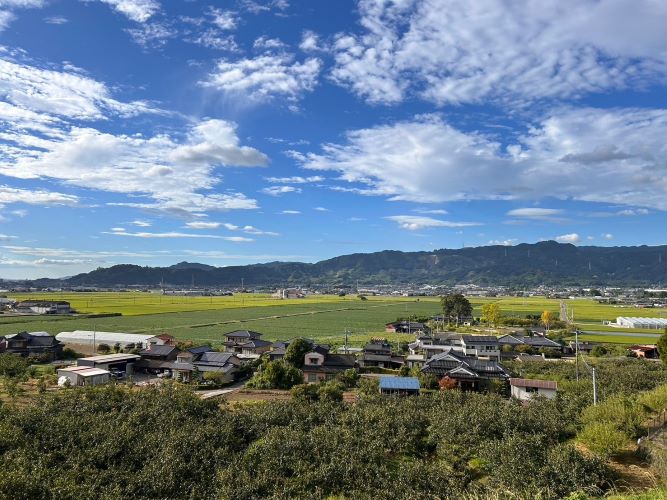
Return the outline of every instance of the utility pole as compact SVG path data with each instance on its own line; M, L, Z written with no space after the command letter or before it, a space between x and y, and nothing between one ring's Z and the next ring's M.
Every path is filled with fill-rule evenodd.
M597 405L597 392L596 379L595 368L592 368L592 372L593 392L593 402L594 406Z
M575 329L575 359L576 373L576 377L577 383L579 380L579 354L578 329Z

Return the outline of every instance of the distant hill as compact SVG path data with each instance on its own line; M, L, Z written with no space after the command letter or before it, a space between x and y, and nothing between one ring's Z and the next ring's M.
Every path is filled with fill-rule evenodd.
M198 286L238 286L242 278L247 286L325 284L334 286L359 284L392 284L407 283L505 285L523 287L539 285L593 285L644 286L667 282L667 246L610 247L580 246L547 241L534 244L522 244L510 247L491 246L418 252L383 251L374 253L345 255L314 263L274 262L241 266L219 267L184 262L168 267L144 267L126 264L99 269L58 281L72 286L81 285L115 286L140 285L157 286L162 280L165 284L189 286L193 281ZM39 285L53 284L55 280L36 280Z

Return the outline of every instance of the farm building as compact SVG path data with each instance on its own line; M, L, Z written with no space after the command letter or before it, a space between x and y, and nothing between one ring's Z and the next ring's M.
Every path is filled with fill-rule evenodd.
M628 351L634 356L638 358L655 359L659 358L659 354L658 350L657 345L651 344L645 345L634 345L628 348Z
M557 383L554 381L530 379L510 378L511 396L521 401L527 401L536 396L541 396L550 399L556 398L557 387Z
M419 379L415 377L398 377L386 376L380 378L379 386L379 390L382 395L419 395L420 387Z
M667 327L667 319L661 318L637 317L617 317L616 324L611 325L623 328L630 328L653 329L660 330Z
M77 367L84 367L97 368L113 372L122 372L128 375L132 375L134 364L141 359L141 356L133 354L125 354L119 353L117 354L112 354L95 356L83 358L79 358L77 361Z
M14 306L14 310L19 313L28 314L70 314L73 312L69 302L63 301L37 301L30 300L18 302Z
M111 375L109 371L104 369L78 366L74 367L70 367L57 370L58 378L58 385L65 386L68 382L72 386L90 386L103 384L109 382Z
M171 343L162 336L157 336L142 334L136 334L116 332L109 332L76 330L69 332L62 332L56 335L56 339L63 343L86 345L95 345L106 344L112 347L118 343L122 348L132 344L137 347L144 348L149 345L163 345Z

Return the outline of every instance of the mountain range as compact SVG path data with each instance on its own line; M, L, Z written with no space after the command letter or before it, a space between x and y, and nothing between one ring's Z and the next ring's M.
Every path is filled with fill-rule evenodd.
M396 284L440 284L449 285L471 283L486 285L529 287L540 285L650 286L667 282L667 246L604 247L563 244L552 241L546 241L533 244L521 244L514 246L488 246L413 252L385 251L344 255L314 263L288 262L274 262L239 266L217 267L204 264L183 262L167 267L145 267L127 264L98 269L59 280L42 279L31 282L41 286L127 286L132 285L155 286L160 285L210 287L238 287L243 279L246 286L308 286L313 285L340 286Z

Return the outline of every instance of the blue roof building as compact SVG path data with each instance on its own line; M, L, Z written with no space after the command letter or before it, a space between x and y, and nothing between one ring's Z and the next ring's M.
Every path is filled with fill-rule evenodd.
M415 377L397 377L385 376L380 378L379 389L381 394L386 395L418 395L420 390L420 385L419 380Z

